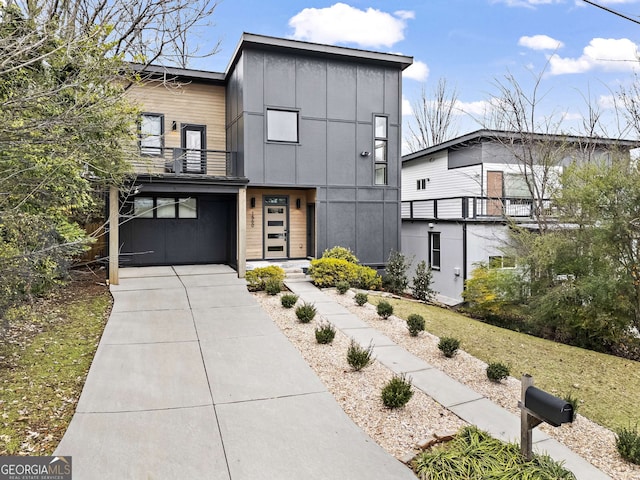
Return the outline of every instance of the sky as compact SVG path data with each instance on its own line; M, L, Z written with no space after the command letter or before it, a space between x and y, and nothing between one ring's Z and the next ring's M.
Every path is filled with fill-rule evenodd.
M458 98L455 133L461 135L486 126L485 113L492 98L510 75L529 97L538 78L538 123L561 122L564 133L580 133L581 120L588 113L587 104L597 105L606 120L603 135L618 137L612 99L615 93L633 83L640 66L640 25L579 0L347 0L343 2L319 0L221 0L216 8L211 24L199 37L204 49L213 42L220 41L218 53L211 57L193 61L190 67L221 72L225 70L243 32L412 56L415 63L403 72L403 134L407 134L413 106L420 100L422 90L431 93L440 79L445 79L450 89L456 88ZM597 3L640 21L640 0L598 0Z

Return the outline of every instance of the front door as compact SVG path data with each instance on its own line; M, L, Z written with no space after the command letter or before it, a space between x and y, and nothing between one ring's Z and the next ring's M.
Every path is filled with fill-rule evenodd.
M184 156L183 171L186 173L206 173L206 127L203 125L195 125L187 124L182 126L182 147L184 150Z
M265 258L271 259L288 258L288 243L288 196L264 196L264 238Z

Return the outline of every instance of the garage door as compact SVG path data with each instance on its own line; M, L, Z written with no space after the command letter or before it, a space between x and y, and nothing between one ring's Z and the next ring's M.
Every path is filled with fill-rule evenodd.
M192 264L213 263L233 263L235 256L235 195L199 196L171 196L159 194L155 196L136 196L125 208L127 212L126 222L121 224L120 232L122 245L120 258L121 266Z

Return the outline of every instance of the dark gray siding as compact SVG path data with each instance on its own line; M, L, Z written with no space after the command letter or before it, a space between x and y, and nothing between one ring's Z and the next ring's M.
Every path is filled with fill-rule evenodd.
M399 249L400 229L400 128L401 70L394 68L315 57L294 53L282 53L246 48L230 76L230 82L244 83L241 90L239 86L228 89L230 107L228 128L230 149L243 159L244 175L249 178L250 186L316 188L317 255L336 244L353 249L363 263L384 264L391 249ZM296 145L265 142L265 115L267 107L291 108L299 111L300 143ZM375 114L389 116L388 172L389 186L373 186L373 154L368 157L359 156L362 151L373 152L373 118Z

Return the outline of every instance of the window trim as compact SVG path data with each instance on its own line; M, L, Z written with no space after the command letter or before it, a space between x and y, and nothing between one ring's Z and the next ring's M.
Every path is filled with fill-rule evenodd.
M429 265L432 270L439 271L441 270L442 257L442 253L441 232L429 232L428 237L428 243L429 249L428 253L429 257ZM434 266L434 253L436 250L438 253L438 264ZM434 240L437 236L438 242L438 248L434 250Z
M165 147L165 117L163 113L149 112L141 112L138 124L138 145L141 156L163 156ZM160 132L158 136L160 141L160 146L143 146L142 129L142 123L143 117L155 117L160 119ZM144 148L151 151L143 152ZM154 138L157 135L153 135ZM148 137L152 139L152 136Z
M265 140L267 143L284 144L296 145L300 144L300 110L294 108L272 107L265 107ZM276 139L270 138L269 125L269 112L279 112L290 113L295 114L295 140L280 139Z

